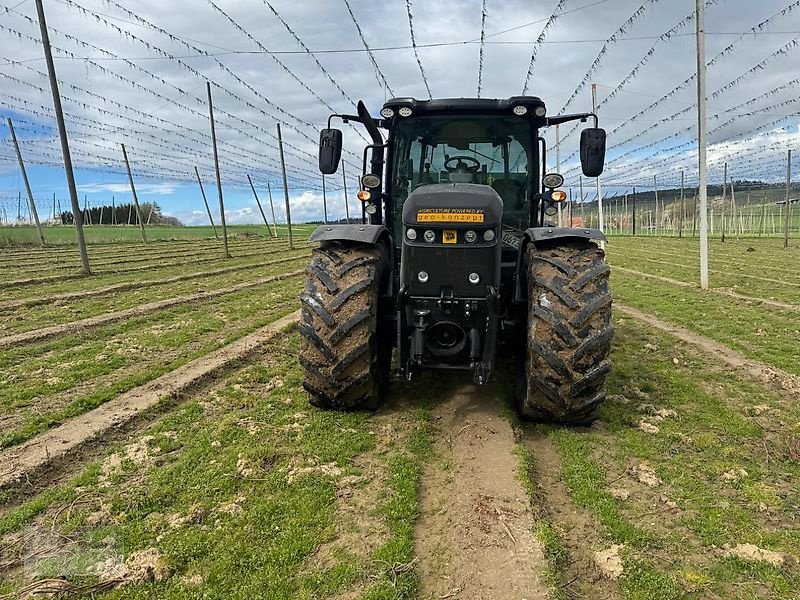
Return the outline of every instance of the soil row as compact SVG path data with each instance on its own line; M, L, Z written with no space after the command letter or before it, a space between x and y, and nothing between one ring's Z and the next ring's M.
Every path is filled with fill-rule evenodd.
M126 256L107 257L111 260L98 261L89 259L93 270L104 271L104 267L114 266L121 269L128 265L138 265L142 263L151 263L153 267L157 267L160 261L197 256L208 257L216 255L223 256L221 247L208 250L197 250L189 249L176 252L172 251L162 254L147 255L146 253L137 253L130 257ZM80 262L60 262L56 264L47 265L33 264L32 268L20 267L14 264L13 271L17 276L31 275L70 270L80 269ZM285 242L281 243L269 243L249 244L228 249L232 256L248 254L257 249L268 250L272 248L287 247Z
M37 342L72 333L78 331L84 331L127 319L144 315L175 306L192 303L230 294L264 285L271 282L278 281L301 275L306 271L299 269L284 274L262 278L217 290L197 293L150 303L124 310L79 320L72 323L67 323L25 332L0 338L0 349Z
M101 275L123 273L153 272L161 269L186 265L194 265L218 261L224 261L224 258L219 256L215 257L201 258L187 261L182 261L163 263L156 266L150 266L116 269L108 269L94 274ZM82 273L65 273L65 274L13 280L1 283L5 287L15 287L31 285L37 285L75 279L81 279L87 277ZM278 253L284 253L289 250L287 248L254 253L246 253L234 257L235 259L270 255ZM296 246L295 249L302 248L305 246Z
M9 311L24 307L59 302L106 295L129 290L169 284L178 282L210 277L223 274L255 269L268 266L286 263L297 259L299 255L289 258L238 265L174 276L161 279L143 280L126 282L98 288L73 292L65 292L30 298L0 302L0 311Z
M121 428L163 401L187 392L204 380L248 356L265 345L287 327L297 322L300 313L296 311L218 350L191 362L144 385L122 394L99 407L73 419L16 447L0 452L0 490L9 487L23 479L30 479L38 472L62 460L66 460L81 447L100 438L109 431Z

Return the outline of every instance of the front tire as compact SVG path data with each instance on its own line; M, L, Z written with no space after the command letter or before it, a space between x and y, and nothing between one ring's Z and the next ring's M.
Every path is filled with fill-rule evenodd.
M304 372L303 388L309 393L311 404L317 407L342 410L362 408L373 409L379 405L381 389L387 374L386 355L378 335L380 285L387 267L382 246L370 246L333 242L329 242L312 251L312 259L308 267L305 288L300 297L302 304L302 320L298 328L301 338L299 360Z
M581 240L566 245L542 248L530 244L528 248L528 311L527 356L524 373L517 395L517 405L520 413L527 418L573 424L584 424L595 420L597 409L606 397L605 382L611 367L609 358L613 328L611 322L611 295L609 291L609 268L604 261L604 253L595 243Z

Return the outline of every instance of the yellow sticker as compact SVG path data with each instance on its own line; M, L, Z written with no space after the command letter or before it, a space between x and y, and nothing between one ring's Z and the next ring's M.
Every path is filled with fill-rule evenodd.
M470 209L453 209L446 212L437 210L420 210L417 214L417 222L443 222L466 223L484 223L484 212Z
M443 244L457 244L457 231L453 230L443 230Z

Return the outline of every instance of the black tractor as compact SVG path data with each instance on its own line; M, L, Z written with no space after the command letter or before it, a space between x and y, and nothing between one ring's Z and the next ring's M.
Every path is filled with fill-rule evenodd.
M309 238L320 245L313 250L302 298L301 359L305 387L314 406L334 409L377 408L395 361L400 375L410 381L427 369L470 372L476 385L487 384L493 377L498 340L510 347L517 368L516 405L524 417L567 423L589 423L604 398L612 335L609 272L602 250L593 240L606 240L601 230L558 226L550 222L566 198L561 174L547 172L543 128L571 121L593 119L594 127L582 130L579 150L584 174L592 178L602 174L605 154L605 130L599 129L596 115L589 113L548 117L541 98L524 96L505 99L391 99L374 119L361 101L355 115L332 115L320 136L319 165L322 174L335 174L342 155L342 131L331 127L331 118L363 124L373 141L363 151L363 175L360 180L361 223L320 226Z

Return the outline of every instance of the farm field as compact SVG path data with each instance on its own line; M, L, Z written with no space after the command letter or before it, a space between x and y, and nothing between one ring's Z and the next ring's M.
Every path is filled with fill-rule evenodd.
M99 238L89 248L96 275L82 278L74 246L1 248L0 252L0 598L21 598L44 592L101 598L472 598L508 592L509 582L533 590L528 598L697 598L800 598L800 489L800 248L781 249L782 240L747 238L711 242L711 291L698 289L698 240L613 236L607 246L615 305L615 336L608 399L593 427L565 428L519 421L512 409L513 370L508 355L493 384L480 388L430 372L415 384L393 381L385 405L374 414L322 412L308 405L298 364L299 337L294 330L311 228L295 234L296 250L289 252L285 237L272 239L243 229L231 238L229 260L208 231L194 238L137 243L135 238ZM124 416L127 401L139 407L131 418Z
M87 225L84 229L87 244L134 243L141 241L141 232L138 226ZM214 237L214 229L210 226L180 227L146 226L148 241L210 239ZM38 248L38 240L36 228L30 225L0 227L0 247L32 246ZM75 244L75 230L73 226L59 226L44 226L45 241L48 245L65 246ZM265 225L228 225L229 236L237 236L252 235L261 236L265 235ZM314 226L297 225L292 227L296 235L308 235ZM279 224L277 228L279 236L286 236L286 225ZM222 236L221 226L217 225L217 234Z

